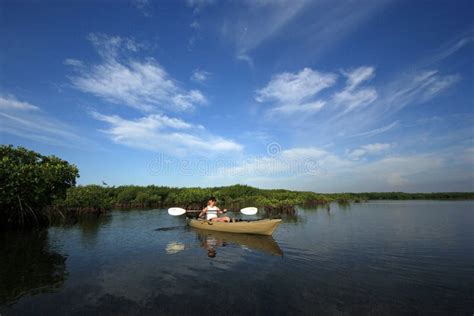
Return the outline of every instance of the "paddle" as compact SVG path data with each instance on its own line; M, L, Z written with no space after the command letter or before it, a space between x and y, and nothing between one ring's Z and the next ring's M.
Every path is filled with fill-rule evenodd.
M186 213L186 210L182 208L174 207L173 208L169 208L168 210L168 214L174 216L178 216L182 215Z
M256 207L248 207L241 209L240 212L245 215L253 215L257 214L258 210Z
M186 210L182 208L174 207L168 209L168 214L174 216L178 216L182 215L186 213ZM258 209L255 207L248 207L241 209L240 212L245 215L254 215L257 213Z

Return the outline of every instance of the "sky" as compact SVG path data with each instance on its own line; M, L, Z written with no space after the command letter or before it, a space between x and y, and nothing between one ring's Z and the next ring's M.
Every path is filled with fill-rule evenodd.
M282 0L84 1L5 1L0 1L0 143L26 147L46 155L55 155L78 166L80 173L79 184L138 185L160 185L185 187L245 184L263 188L280 188L320 192L406 191L411 192L474 191L474 123L474 1L385 1Z

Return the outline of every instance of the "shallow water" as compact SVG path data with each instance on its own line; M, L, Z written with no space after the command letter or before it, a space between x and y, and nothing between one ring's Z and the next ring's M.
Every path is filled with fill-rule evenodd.
M88 219L69 227L53 227L43 232L0 234L0 315L33 314L77 314L92 313L122 315L147 314L294 314L461 314L472 315L474 311L474 201L385 201L345 205L332 204L329 212L325 209L299 209L295 217L286 218L272 237L220 234L196 230L186 227L184 218L168 216L164 210L133 211L115 211L98 219Z

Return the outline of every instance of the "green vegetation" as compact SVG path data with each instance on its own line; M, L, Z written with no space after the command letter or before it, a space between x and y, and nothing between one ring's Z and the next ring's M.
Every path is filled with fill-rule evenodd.
M96 210L104 210L112 207L117 208L161 208L173 206L177 206L189 209L199 209L206 205L207 199L211 196L216 196L219 201L219 205L231 209L238 209L251 205L270 209L281 210L293 209L294 205L322 205L332 202L362 202L370 200L399 200L422 199L450 200L457 199L474 199L474 193L470 192L434 193L407 193L399 192L322 194L311 192L305 192L276 189L272 190L255 188L250 186L237 184L232 186L204 188L178 188L152 185L148 186L130 186L104 187L93 185L73 187L68 190L66 198L57 203L63 208L79 208Z
M38 226L43 225L48 222L46 208L56 200L65 197L67 189L75 185L76 178L79 176L78 169L69 163L54 156L44 156L21 147L5 146L1 145L0 150L0 227L5 226Z
M198 188L177 188L161 186L123 186L113 187L93 185L75 186L76 179L79 175L77 167L54 156L44 156L21 147L0 146L0 227L31 226L47 225L52 220L58 218L76 218L80 215L89 214L100 214L112 208L162 208L177 206L189 209L201 209L211 195L217 197L221 207L235 210L248 206L264 207L267 213L293 214L295 205L312 206L323 205L335 201L340 203L359 202L370 200L393 200L426 199L446 200L459 199L474 199L474 192L430 193L417 193L387 192L322 194L311 192L260 189L245 185L236 185L224 187Z
M309 192L301 192L282 190L264 190L245 185L236 185L224 187L200 188L177 188L151 185L145 187L133 186L104 187L93 185L73 187L69 189L65 198L55 202L55 206L61 209L71 209L78 208L99 211L111 208L158 208L176 206L191 209L199 209L206 205L209 196L216 196L219 200L220 206L235 209L250 205L264 206L280 208L308 203L317 203L324 204L332 200L320 194Z

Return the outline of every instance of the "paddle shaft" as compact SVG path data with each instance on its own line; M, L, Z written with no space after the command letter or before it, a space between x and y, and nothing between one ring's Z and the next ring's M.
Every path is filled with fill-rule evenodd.
M168 214L172 215L173 216L177 216L182 215L186 213L202 213L202 211L198 210L186 210L182 208L173 207L168 209ZM240 212L245 215L255 215L257 212L257 208L253 207L248 207L241 209ZM229 210L225 209L220 211L223 213L229 212L227 211Z

